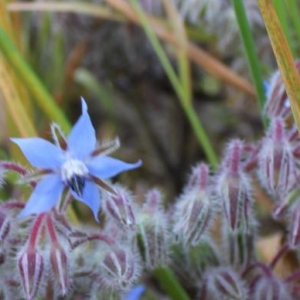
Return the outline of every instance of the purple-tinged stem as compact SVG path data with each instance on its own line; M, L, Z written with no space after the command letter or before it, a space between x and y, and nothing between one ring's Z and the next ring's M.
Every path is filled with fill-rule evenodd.
M111 246L115 245L115 241L113 239L106 235L100 234L96 233L98 234L93 234L87 237L89 241L90 240L100 240L105 242L109 245Z
M241 276L244 277L249 273L257 268L259 268L264 272L267 277L271 277L272 275L271 268L268 266L264 264L259 262L256 262L250 265L242 272Z
M65 198L65 201L64 201L62 206L60 210L60 212L63 212L67 210L67 208L73 199L73 197L70 192L68 192Z
M0 165L0 170L1 168L7 171L12 171L17 173L23 176L28 175L29 173L27 169L16 163L10 162L1 162ZM36 185L36 183L35 181L31 181L30 184L32 187L33 189Z
M35 220L32 228L31 231L29 240L29 244L28 248L33 249L35 248L35 245L38 237L39 231L43 223L43 220L47 213L42 213L38 215Z
M299 137L298 131L296 126L295 126L290 130L289 135L289 141L293 141L297 139L297 137Z
M273 269L274 269L280 259L289 251L289 247L288 244L284 244L286 245L282 246L271 262L270 264L270 268Z
M249 285L249 289L251 293L254 291L254 288L256 284L260 279L262 276L261 274L257 274L250 282Z
M17 172L17 173L22 175L26 175L28 174L28 170L27 169L23 167L18 164L11 162L1 162L0 164L0 168L4 169L8 171L12 171Z
M284 279L284 282L288 283L294 281L295 281L300 279L300 271L297 271L291 274L287 277Z
M111 238L106 235L100 234L92 234L92 235L85 237L81 239L79 239L74 243L73 243L72 247L73 249L84 243L88 242L89 241L96 240L100 240L104 242L110 246L114 246L115 245L115 241Z
M47 219L47 226L48 230L51 240L54 245L58 245L59 244L55 230L53 223L52 217L48 214Z
M7 202L6 202L1 205L0 206L0 210L5 209L3 210L9 209L7 210L11 209L15 209L15 208L19 209L23 209L25 207L26 203L21 201L9 201Z

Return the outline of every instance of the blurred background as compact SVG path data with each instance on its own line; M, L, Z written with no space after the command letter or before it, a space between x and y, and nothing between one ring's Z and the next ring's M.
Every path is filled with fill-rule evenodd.
M251 143L263 134L263 126L237 22L231 0L142 0L134 2L123 0L89 1L80 2L69 1L1 1L1 11L0 24L22 58L52 96L57 107L63 111L64 117L74 123L80 114L80 95L86 99L92 120L97 132L99 140L112 139L119 135L121 147L115 156L131 162L141 158L144 163L142 168L133 172L128 172L117 179L140 194L148 188L155 186L162 188L171 202L180 192L193 165L200 161L207 161L207 157L191 123L191 117L184 108L183 102L187 101L200 122L217 157L222 156L222 150L230 138L240 138ZM35 86L15 74L21 71L9 65L1 53L1 60L5 68L1 70L2 83L0 89L1 107L1 138L2 158L10 157L7 137L25 135L19 113L10 99L12 94L21 104L36 133L46 138L50 137L49 123L54 119L45 110L46 102L34 93ZM257 2L253 0L245 0L244 5L253 36L264 79L268 80L277 67ZM136 10L139 6L142 12L159 43L178 83L172 84L172 76L158 57L156 47L145 32L146 28ZM279 7L283 18L289 19L290 7L283 1L275 1ZM294 52L299 53L294 31L290 30ZM180 97L175 85L183 85L184 95ZM183 52L177 46L184 43ZM16 119L20 124L16 128Z

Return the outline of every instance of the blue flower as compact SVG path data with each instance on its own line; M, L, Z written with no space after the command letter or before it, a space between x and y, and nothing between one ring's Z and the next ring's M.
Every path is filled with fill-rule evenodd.
M59 129L53 125L52 130L56 145L38 137L28 138L12 138L11 140L19 146L25 156L32 166L41 169L39 173L43 176L32 193L25 207L19 216L23 217L33 214L41 213L49 210L58 203L65 188L68 188L73 197L89 206L92 210L97 221L101 202L99 187L103 188L113 193L113 189L108 184L103 181L125 171L133 169L141 166L141 161L132 164L107 156L110 153L118 148L118 139L113 143L107 143L99 146L97 143L95 132L89 116L87 105L82 97L82 114L72 129L66 140L60 132L60 141L56 132Z
M130 291L129 292L125 297L125 300L139 300L142 295L145 291L146 289L144 285L138 285L136 286Z

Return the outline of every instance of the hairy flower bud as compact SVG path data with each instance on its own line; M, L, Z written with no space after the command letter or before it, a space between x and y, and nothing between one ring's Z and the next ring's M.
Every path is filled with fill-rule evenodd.
M57 245L53 244L51 249L50 256L50 260L52 269L55 279L59 286L62 295L66 295L67 292L69 287L70 282L69 277L69 263L65 250L59 245Z
M267 86L267 98L265 107L265 111L266 115L270 117L272 119L276 117L281 117L285 118L289 116L291 113L291 109L284 84L279 71L277 71L272 77L269 84Z
M223 231L222 242L224 246L225 257L228 263L236 270L244 270L253 261L255 256L254 237L254 229L252 225L248 230L243 229L239 229L238 231L233 232L225 227L224 226Z
M261 276L261 277L255 285L254 288L253 299L258 300L272 300L276 299L281 300L281 299L288 300L292 300L292 298L287 289L284 282L278 279L273 276Z
M18 260L18 267L21 280L23 287L23 289L26 299L30 300L34 299L38 291L42 276L44 268L44 261L42 256L34 249L29 248L21 254Z
M3 242L5 240L9 233L10 229L10 222L6 215L6 214L0 211L0 242Z
M242 153L243 143L238 140L234 140L229 144L217 181L217 196L222 200L224 216L231 230L235 231L245 224L247 229L252 216L252 205L253 201L250 186L250 180L247 174L243 171L242 158Z
M214 214L213 201L211 192L208 186L209 172L207 165L203 164L199 164L194 170L187 188L186 188L184 193L179 199L174 212L174 232L184 239L184 241L196 245L202 235L207 229Z
M208 270L206 278L207 282L207 299L215 300L219 299L228 300L235 299L244 300L248 299L248 292L244 283L238 274L228 267L221 267L217 268Z
M300 203L298 202L292 207L291 214L290 223L289 240L289 244L292 249L297 249L300 243Z
M157 189L152 189L146 194L145 199L145 203L143 207L143 209L149 212L161 211L162 209L162 196L161 192Z
M146 196L146 202L143 208L138 215L137 222L139 241L139 245L145 264L146 268L152 269L159 265L166 265L169 260L169 247L170 247L168 230L167 227L167 217L161 208L161 201L162 195L156 190L151 190Z
M104 285L113 289L114 290L128 290L137 278L139 274L139 263L137 255L133 253L132 249L122 248L113 248L108 251L104 258L102 262L101 280L103 281Z
M107 211L109 214L109 216L113 218L121 228L126 228L131 227L135 225L135 220L133 202L132 196L126 189L119 187L116 190L117 195L113 194L107 194L107 196L105 200L105 207Z
M262 142L262 146L259 155L259 159L258 176L262 185L269 193L277 198L284 197L293 184L297 175L295 158L293 155L293 149L286 133L284 121L280 118L274 119L266 136Z

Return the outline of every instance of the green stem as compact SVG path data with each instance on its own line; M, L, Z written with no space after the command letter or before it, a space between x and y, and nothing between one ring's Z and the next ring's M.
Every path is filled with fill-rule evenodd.
M244 5L243 0L232 0L233 5L234 7L235 13L243 43L247 58L248 64L252 77L255 87L259 106L262 114L264 106L266 97L265 96L265 91L263 83L263 78L260 65L259 60L256 53L255 46L249 23L247 17ZM264 125L266 125L266 120L263 116Z
M171 270L166 267L157 267L153 272L153 273L155 277L160 283L165 292L169 295L171 299L176 300L190 300L189 296L187 294L184 289L183 289L179 283Z
M23 81L25 85L36 100L38 104L48 117L56 122L58 122L65 131L68 132L70 128L70 124L63 113L50 94L46 89L40 79L36 75L21 55L2 27L0 25L0 50L3 54L5 58L19 77L21 81Z
M133 6L140 19L143 28L159 59L179 99L181 105L194 131L196 136L199 143L202 147L206 156L213 168L217 168L216 167L218 163L218 159L216 154L204 129L199 118L193 108L191 103L188 103L184 89L182 84L175 72L164 50L155 34L150 25L145 15L140 8L136 0L132 0Z

